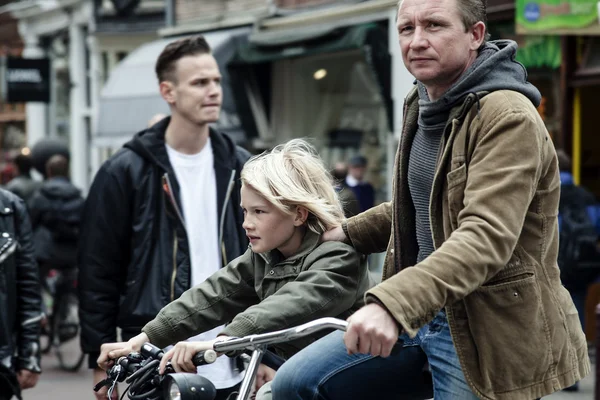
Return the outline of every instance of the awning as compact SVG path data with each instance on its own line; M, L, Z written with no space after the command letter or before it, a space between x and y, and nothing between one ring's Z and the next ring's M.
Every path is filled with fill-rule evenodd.
M393 132L393 107L391 95L391 57L388 50L388 36L385 30L376 23L369 23L352 26L329 29L318 29L311 27L286 31L261 32L251 35L248 42L239 43L234 58L229 62L228 69L233 90L236 94L235 98L237 110L243 126L249 137L258 137L258 131L252 109L252 104L247 92L248 79L254 80L265 105L270 103L268 96L270 84L270 77L268 73L269 63L288 58L296 58L322 54L342 52L350 50L361 50L367 63L372 69L379 85L380 91L386 107L389 129Z
M127 55L111 73L100 94L98 124L94 137L96 143L110 143L111 137L120 142L146 127L149 119L157 113L169 114L169 107L160 95L157 79L155 75L155 64L159 55L166 45L179 38L159 39L143 45ZM251 28L236 28L236 29L216 31L202 34L210 44L223 76L222 84L223 88L223 103L221 116L216 125L217 129L229 133L236 142L242 142L246 139L240 124L230 86L226 65L235 53L238 41L244 41Z

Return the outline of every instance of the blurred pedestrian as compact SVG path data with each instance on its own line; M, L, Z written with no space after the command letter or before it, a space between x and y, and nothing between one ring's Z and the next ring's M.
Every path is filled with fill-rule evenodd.
M14 395L21 399L21 391L35 386L41 373L40 364L40 347L41 295L38 270L34 257L30 220L23 200L10 192L0 188L0 311L0 372L0 400L8 400Z
M340 162L336 162L332 171L333 185L336 192L342 205L345 217L348 218L352 216L357 215L360 211L359 205L354 192L350 189L346 183L346 178L348 174L347 164Z
M31 175L31 171L33 164L30 155L20 154L15 157L14 162L16 169L17 176L6 184L5 189L12 192L23 199L27 203L32 195L40 186L41 182L34 180Z
M369 182L365 181L365 177L367 165L367 158L361 155L356 155L349 160L348 165L349 166L346 181L347 186L350 187L359 203L360 211L365 211L373 207L375 203L375 191L373 186Z
M107 376L96 364L102 343L117 342L116 328L120 327L124 341L138 334L143 326L155 317L162 307L176 299L186 290L202 282L247 249L248 241L242 225L243 215L240 205L240 172L249 155L229 138L208 126L218 120L222 102L221 74L208 44L201 35L175 41L166 46L157 59L156 70L161 95L170 107L171 115L139 133L119 151L102 165L94 179L85 204L79 254L80 317L82 328L81 340L84 352L89 354L89 367L94 369L94 384ZM240 364L233 359L222 357L213 364L201 367L199 371L214 383L218 391L218 399L225 399L238 387L243 375ZM212 340L223 328L219 327L190 339L196 341ZM106 399L105 389L95 394L98 399Z
M62 155L54 155L46 162L46 179L32 197L29 203L29 208L32 224L36 258L41 270L46 272L49 268L58 269L74 269L77 263L76 257L84 200L79 189L72 184L69 178L69 161Z

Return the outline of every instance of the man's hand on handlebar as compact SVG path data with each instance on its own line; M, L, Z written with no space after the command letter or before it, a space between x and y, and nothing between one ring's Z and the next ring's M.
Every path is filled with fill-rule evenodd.
M398 340L399 332L399 325L385 308L375 303L371 303L363 307L355 313L347 320L349 324L344 337L344 342L349 354L361 353L362 354L370 354L374 356L388 357L391 353L392 349Z
M219 336L218 338L210 341L198 342L179 342L172 348L168 352L163 355L160 365L160 374L164 374L166 365L170 361L173 369L177 372L186 372L195 373L197 369L192 360L194 356L200 351L213 350L213 346L215 342L225 340L229 337L223 336Z
M131 339L127 342L106 343L101 346L101 353L97 360L97 363L100 369L108 370L114 362L113 361L132 352L139 352L143 344L149 341L147 336L144 332Z

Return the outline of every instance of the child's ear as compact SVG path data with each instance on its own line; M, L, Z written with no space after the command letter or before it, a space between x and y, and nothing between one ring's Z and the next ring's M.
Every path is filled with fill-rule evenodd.
M294 225L297 226L302 226L306 221L308 217L309 212L308 211L305 207L301 206L297 206L296 209L296 213L294 221Z

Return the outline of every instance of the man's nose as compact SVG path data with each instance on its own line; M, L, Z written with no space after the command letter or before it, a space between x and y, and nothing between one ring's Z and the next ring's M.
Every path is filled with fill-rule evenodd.
M422 49L428 47L428 43L429 44L426 32L421 28L417 27L414 32L412 36L412 39L410 43L410 48L413 50L418 49Z
M210 87L209 95L212 97L218 97L221 93L221 87L219 83L213 82L210 86Z

